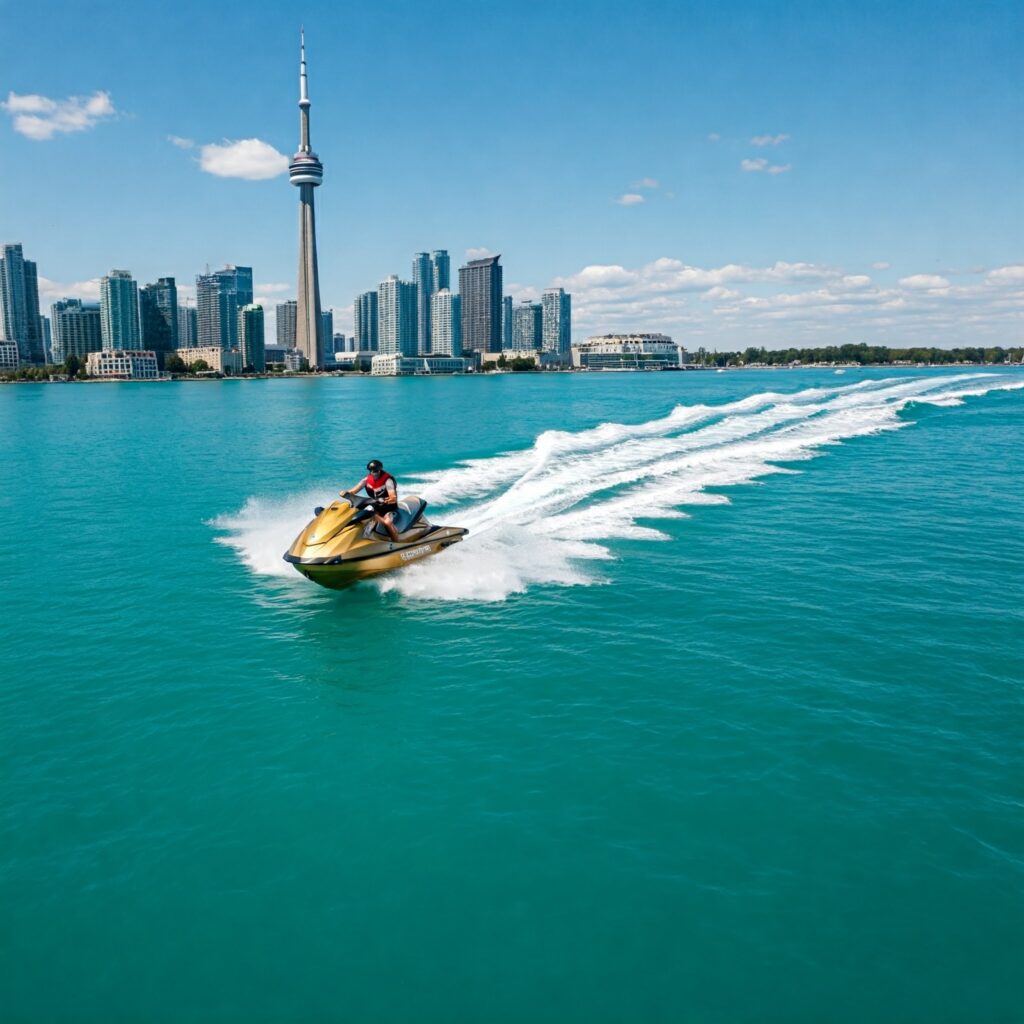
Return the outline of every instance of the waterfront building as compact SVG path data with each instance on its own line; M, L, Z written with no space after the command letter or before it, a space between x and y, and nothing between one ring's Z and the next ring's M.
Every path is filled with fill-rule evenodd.
M40 313L40 330L44 355L44 361L48 363L53 363L53 353L51 324L50 319L46 316Z
M333 343L334 327L334 313L333 308L321 312L321 335L323 339L323 345L325 353L330 351Z
M178 323L177 338L178 348L190 348L198 345L198 316L196 307L187 305L178 306Z
M14 341L0 340L0 372L7 372L16 371L19 367L20 362L18 344Z
M156 351L160 354L169 352L178 346L178 307L175 277L163 277L155 283L144 285L139 291L139 298L142 340L142 344L148 349Z
M571 348L573 366L580 369L653 369L680 368L683 364L683 349L667 335L656 333L637 333L633 334L594 336Z
M239 309L254 302L253 287L253 272L251 267L245 267L228 264L222 269L215 272L217 277L222 281L222 287L235 293L236 303Z
M521 349L515 349L505 350L500 354L509 362L518 359L532 359L539 368L548 369L555 368L565 365L565 360L557 353L533 348ZM488 363L494 363L495 359L491 359Z
M467 361L461 358L444 355L404 355L398 352L386 352L372 356L371 374L378 376L393 376L465 373Z
M405 355L415 355L417 351L417 288L414 283L402 281L394 274L378 286L378 335L379 351L383 353L399 353Z
M121 351L142 349L137 285L128 270L112 270L110 274L102 278L100 307L103 349Z
M264 372L266 368L264 311L262 305L249 303L238 312L238 337L242 368L243 370L250 367L257 372Z
M543 350L556 352L563 357L568 357L571 349L571 296L561 288L550 288L543 291L541 303L543 308Z
M542 306L538 303L533 303L528 300L522 300L519 306L515 308L513 323L513 340L511 348L517 350L539 350L542 346Z
M502 341L502 269L498 255L470 261L459 270L459 288L461 300L462 344L464 352L500 352Z
M283 362L286 370L293 372L301 371L303 362L306 358L303 352L297 349L286 350Z
M210 371L214 371L227 375L236 375L241 373L244 366L242 353L239 348L225 349L218 345L185 348L177 350L175 354L182 359L186 365L190 366L201 360L206 363Z
M151 350L129 349L111 349L106 347L99 351L89 353L86 359L86 371L88 375L101 378L138 380L143 379L158 379L160 374L156 353Z
M427 355L431 350L431 341L430 302L434 289L434 269L429 253L421 252L414 255L412 266L412 282L416 289L417 352Z
M448 287L436 291L431 300L431 324L432 354L460 357L462 353L461 330L461 308L460 295L452 293Z
M310 105L304 45L304 33L300 37L300 145L289 166L290 183L300 189L298 288L296 319L296 344L311 368L324 366L324 341L322 326L315 233L314 189L322 183L323 165L311 148L309 122Z
M239 310L253 301L252 268L229 265L221 270L197 276L196 281L197 304L198 346L205 347L219 345L226 349L236 348L238 343L237 328Z
M450 258L447 250L434 250L430 257L432 272L432 293L445 289L450 289Z
M265 359L267 365L274 364L283 364L288 350L282 347L275 345L275 346L265 346Z
M86 303L79 299L66 298L51 305L51 317L53 336L53 362L61 363L73 355L81 359L89 353L103 349L100 303Z
M368 291L356 297L354 305L356 351L375 351L379 348L378 337L378 293L374 291Z
M37 267L35 262L24 259L22 243L7 243L0 248L0 337L17 345L20 363L39 364L44 362L45 356L39 307Z
M276 340L279 347L286 349L292 349L296 347L297 326L296 328L297 304L296 300L290 300L276 305Z
M502 350L511 349L513 344L513 300L511 295L504 295L502 301Z

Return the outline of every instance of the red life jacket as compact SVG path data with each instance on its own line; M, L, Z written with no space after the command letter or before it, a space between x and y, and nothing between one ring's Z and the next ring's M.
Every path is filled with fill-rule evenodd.
M374 501L388 504L392 500L389 495L387 485L388 481L394 482L393 476L385 471L383 471L377 476L368 475L365 480L364 485L368 494Z

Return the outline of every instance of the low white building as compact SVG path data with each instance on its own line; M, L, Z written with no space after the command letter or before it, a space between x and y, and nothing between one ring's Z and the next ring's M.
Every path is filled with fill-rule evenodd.
M204 361L210 370L226 374L240 374L243 368L243 354L238 348L226 349L216 346L204 346L177 349L175 353L188 367L200 360Z
M301 370L304 358L304 354L299 349L289 349L285 351L283 362L286 370L294 372Z
M11 341L4 341L0 340L0 372L8 372L17 370L19 366L19 359L17 342Z
M160 374L155 351L147 350L105 349L101 351L87 353L86 371L89 376L110 379L138 380L159 379Z
M533 359L538 367L553 367L562 365L564 361L560 355L554 351L529 348L520 348L518 349L505 349L500 353L509 361L516 359ZM489 362L495 361L488 358Z
M675 343L670 336L657 333L638 333L633 334L608 335L591 337L584 342L573 345L571 350L573 366L580 369L603 370L680 368L683 364L683 348Z
M387 376L446 374L463 373L466 369L466 360L462 358L442 355L418 356L409 356L398 353L376 354L372 359L371 370L372 375Z

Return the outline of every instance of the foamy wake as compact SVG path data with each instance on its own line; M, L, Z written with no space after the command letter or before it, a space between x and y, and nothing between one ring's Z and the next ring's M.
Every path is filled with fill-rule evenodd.
M470 536L440 556L374 580L379 589L430 600L500 601L535 584L581 585L601 582L596 562L613 556L601 542L616 538L659 540L668 536L649 523L685 517L684 507L729 502L726 496L708 489L749 483L773 473L795 472L788 464L815 457L822 448L855 437L893 430L910 424L897 414L909 401L948 406L991 391L1024 388L1024 381L979 372L954 376L873 380L832 388L813 388L789 395L767 392L722 405L677 406L668 416L638 424L608 423L580 432L546 431L528 449L466 462L446 471L403 478L404 491L419 493L430 501L432 521L467 526ZM239 512L216 519L212 525L227 532L216 539L234 548L251 572L301 581L280 557L311 514L333 491L329 487L283 499L250 498Z

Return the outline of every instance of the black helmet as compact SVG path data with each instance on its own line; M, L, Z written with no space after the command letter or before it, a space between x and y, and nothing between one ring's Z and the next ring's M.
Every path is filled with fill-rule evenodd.
M376 459L374 459L367 463L367 470L378 475L383 469L383 465L381 461Z

